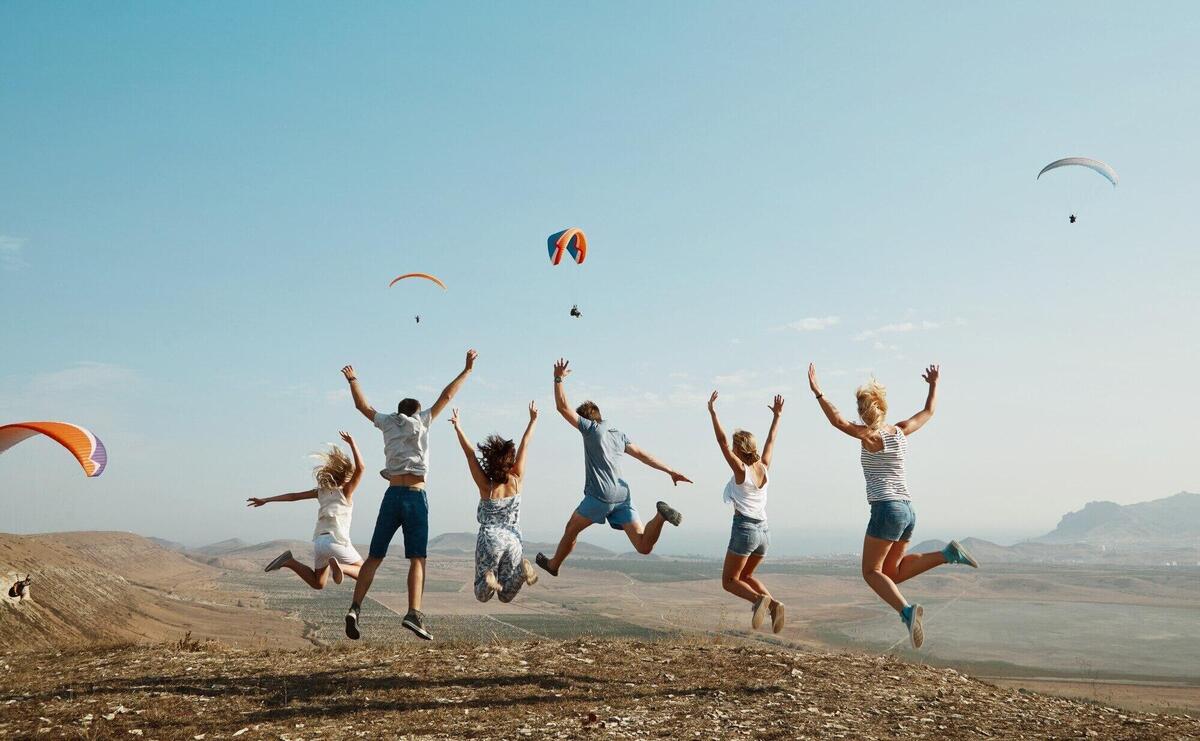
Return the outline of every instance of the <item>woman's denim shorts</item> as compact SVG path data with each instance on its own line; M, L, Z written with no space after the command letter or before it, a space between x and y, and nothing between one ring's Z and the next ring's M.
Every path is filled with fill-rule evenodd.
M894 542L911 540L916 521L916 513L909 500L888 500L871 503L871 515L865 535L875 538Z
M761 557L766 555L770 540L767 521L746 517L736 512L733 519L731 536L728 548L729 552L739 556L757 556Z

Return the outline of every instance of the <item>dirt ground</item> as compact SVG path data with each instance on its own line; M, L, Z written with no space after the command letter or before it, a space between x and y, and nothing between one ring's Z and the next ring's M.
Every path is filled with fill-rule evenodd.
M400 642L386 646L313 648L296 651L253 651L210 644L90 649L54 654L3 654L0 659L0 735L9 737L166 738L592 738L976 738L1083 739L1200 738L1200 721L1185 716L1127 712L1100 704L999 688L951 670L904 663L892 657L795 651L690 639L659 642L621 641L541 641L468 644Z

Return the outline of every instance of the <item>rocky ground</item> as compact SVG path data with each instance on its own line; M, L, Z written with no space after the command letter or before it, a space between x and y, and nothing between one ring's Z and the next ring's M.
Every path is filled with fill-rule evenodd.
M97 648L41 654L0 653L0 737L141 738L478 738L928 738L1083 739L1200 738L1200 721L1189 717L1126 712L1101 705L998 688L951 670L910 664L885 656L796 652L726 643L676 640L668 642L614 641L540 641L481 644L415 643L285 651L250 651L185 641L169 646Z

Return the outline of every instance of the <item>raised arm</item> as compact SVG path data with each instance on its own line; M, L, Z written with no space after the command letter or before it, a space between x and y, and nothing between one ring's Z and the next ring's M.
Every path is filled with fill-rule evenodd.
M519 478L523 478L528 445L532 437L538 415L538 410L535 402L531 401L529 405L529 422L519 444L512 473Z
M342 489L343 495L346 500L350 500L363 474L364 466L361 454L353 437L346 431L340 431L339 434L342 440L346 442L350 448L354 467L354 471L348 481L344 484Z
M377 412L370 406L362 392L354 370L352 366L348 365L342 368L342 372L344 376L348 381L353 401L357 410L373 423Z
M481 495L491 488L491 483L487 478L482 469L475 454L475 448L461 427L458 408L452 410L452 415L449 421L454 428L460 445L468 461L468 466L472 477Z
M317 498L317 492L315 488L306 491L289 493L279 495L271 497L261 498L252 497L247 499L247 507L260 507L268 503L297 501Z
M774 397L773 403L769 408L773 415L772 421L769 429L761 458L764 466L770 468L776 436L784 405L784 399L780 394Z
M554 364L554 394L556 409L571 426L579 430L579 416L571 407L565 395L564 384L567 377L571 372L569 368L569 361L561 358Z
M715 389L711 394L708 407L717 443L727 463L733 472L735 477L745 477L745 464L734 455L729 445L727 436L720 422L715 408L715 404L718 398L718 393Z
M810 386L823 412L831 424L839 430L852 437L861 440L870 434L870 430L864 425L853 423L845 419L832 403L826 399L820 388L814 365L810 363L809 370L809 378Z
M926 424L932 417L935 411L937 386L940 373L940 365L929 365L921 377L929 386L927 397L924 408L912 417L896 424L905 434L910 436Z
M644 464L650 467L668 474L676 486L679 482L693 483L690 479L665 465L652 456L631 443L627 443L624 449L625 453L638 460Z
M436 417L440 414L459 391L472 371L478 353L471 349L467 351L465 364L464 368L446 387L430 409L431 419Z

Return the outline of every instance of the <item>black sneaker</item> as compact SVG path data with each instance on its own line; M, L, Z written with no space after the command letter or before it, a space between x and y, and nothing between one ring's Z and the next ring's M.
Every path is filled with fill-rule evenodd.
M558 571L550 568L550 561L543 553L539 552L534 560L538 566L552 575L552 576L558 577Z
M402 625L424 640L432 640L432 634L428 631L424 625L424 614L418 610L410 609L402 621Z
M353 640L358 640L360 637L360 631L358 625L358 620L359 616L358 609L351 607L348 611L345 618L345 630L347 637Z
M679 526L682 520L682 516L680 512L676 510L663 501L659 501L656 505L657 511L666 521L674 526Z

